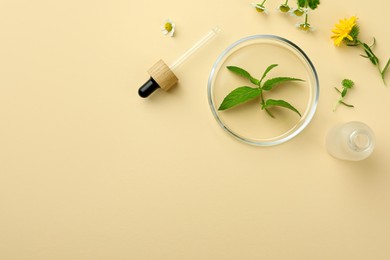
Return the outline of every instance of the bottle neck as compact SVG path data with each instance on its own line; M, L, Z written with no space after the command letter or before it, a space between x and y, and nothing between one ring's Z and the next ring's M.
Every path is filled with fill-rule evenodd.
M371 147L372 143L372 139L369 133L363 130L355 130L350 134L348 144L350 147L352 149L357 152L363 152L367 150Z

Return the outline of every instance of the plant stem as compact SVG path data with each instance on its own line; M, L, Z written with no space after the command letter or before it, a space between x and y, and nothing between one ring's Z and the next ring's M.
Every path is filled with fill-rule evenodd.
M260 5L263 7L265 6L263 6L267 0L263 0L262 4Z
M260 86L259 88L261 92L260 91L261 106L267 113L267 114L273 118L275 118L273 114L268 110L269 109L265 107L265 102L262 89Z
M384 68L385 69L381 70L380 65L379 59L374 53L371 48L375 43L375 39L374 37L374 42L371 47L364 43L359 40L356 41L358 46L359 45L362 46L367 56L362 56L369 59L377 68L380 74L384 84L386 85L384 74L389 66L390 60L388 62Z
M304 23L306 27L308 24L308 1L305 1L305 10L306 8L305 13L305 22Z
M286 0L284 5L287 5L289 0Z
M387 70L389 67L390 63L390 59L389 59L381 73L382 77L383 80L385 85L386 85L386 83L384 77L385 79L385 74Z
M343 101L339 101L340 103L348 107L355 107L352 105L348 104Z
M335 105L333 109L333 112L335 112L339 104L342 104L348 107L355 107L352 105L348 104L344 102L342 97L340 98L339 99Z
M266 107L265 110L269 116L270 115L272 118L276 118L275 117Z
M261 105L264 105L265 103L265 102L262 89L263 88L259 87L260 91L260 93Z
M336 103L333 109L333 112L335 112L337 108L340 103L341 99L339 99Z

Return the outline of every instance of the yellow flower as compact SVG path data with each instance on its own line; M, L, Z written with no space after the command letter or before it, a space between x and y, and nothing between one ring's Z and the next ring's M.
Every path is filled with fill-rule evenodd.
M343 19L339 21L339 24L336 24L334 29L332 30L333 34L331 37L334 41L334 45L336 46L340 46L341 42L346 38L351 41L353 41L353 37L350 34L353 28L356 24L357 17L353 16L351 18L347 19Z

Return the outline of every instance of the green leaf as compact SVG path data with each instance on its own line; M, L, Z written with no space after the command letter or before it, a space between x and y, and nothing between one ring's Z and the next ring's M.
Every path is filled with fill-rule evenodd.
M352 42L356 44L357 44L357 40L360 33L360 27L358 25L354 25L351 30L349 34L353 39L353 41Z
M370 46L370 48L374 47L376 43L376 39L377 38L373 37L373 42Z
M243 86L237 88L231 92L226 96L218 109L219 110L225 110L240 104L248 101L257 97L261 94L261 89L259 88L254 88L247 86Z
M243 69L239 67L235 66L227 66L227 69L241 76L250 80L253 84L258 85L259 85L259 80L255 78L253 78L250 74L250 73Z
M299 7L304 8L306 4L306 1L308 0L297 0L297 4Z
M273 64L269 66L268 66L264 73L263 74L262 78L260 80L259 86L263 80L270 71L277 66L279 65L277 64Z
M390 58L387 62L387 63L381 73L382 75L382 77L383 79L386 72L389 67L390 63Z
M354 86L354 82L352 80L348 79L343 79L342 82L342 86L345 88L352 88Z
M286 77L277 77L268 80L263 84L262 89L266 91L268 91L270 90L277 85L283 82L290 81L304 81L304 80L296 78Z
M317 8L320 3L320 0L297 0L297 3L299 7L303 8L308 6L309 7L313 10Z
M339 102L344 105L348 107L355 107L353 105L345 103L345 102L340 100Z
M300 116L301 116L300 112L297 109L287 102L283 100L278 100L268 99L268 101L267 99L263 105L263 109L266 109L273 106L278 106L286 108L291 110L295 112Z
M320 0L308 0L308 4L311 9L313 10L317 8L320 3Z
M270 117L275 118L275 116L268 110L270 109L265 108L264 109Z
M369 46L365 43L363 43L364 50L371 62L375 65L377 65L379 62L379 60L375 55Z
M334 87L334 88L337 92L341 94L341 92L338 88Z
M347 95L348 88L343 88L343 90L341 94L342 97L345 97L346 93Z

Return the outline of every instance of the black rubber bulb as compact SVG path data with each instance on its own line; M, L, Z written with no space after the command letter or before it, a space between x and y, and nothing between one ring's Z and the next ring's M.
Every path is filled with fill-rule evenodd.
M157 89L160 88L160 87L155 80L151 77L148 81L139 88L138 92L139 96L145 98L149 96L151 94Z

